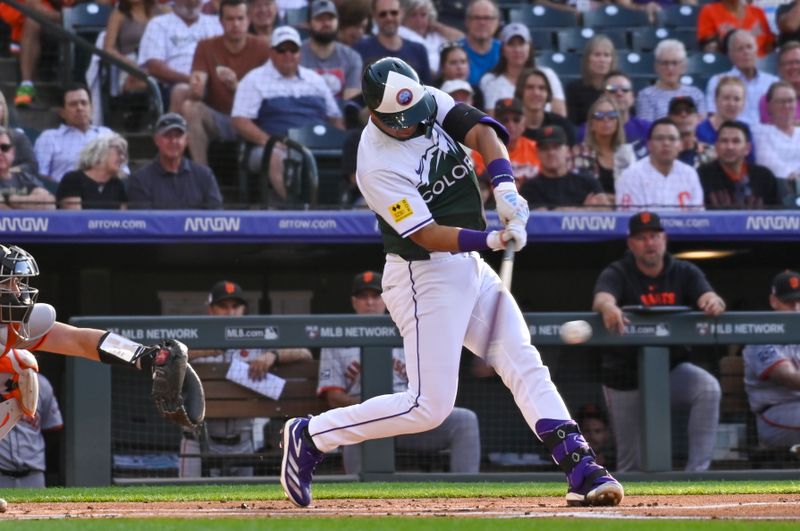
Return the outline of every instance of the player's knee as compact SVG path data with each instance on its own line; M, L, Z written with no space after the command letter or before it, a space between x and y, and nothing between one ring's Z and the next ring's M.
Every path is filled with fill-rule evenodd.
M419 414L418 420L420 431L427 431L436 428L442 424L452 412L452 406L448 408L430 402L426 404L422 403L419 404L418 416Z

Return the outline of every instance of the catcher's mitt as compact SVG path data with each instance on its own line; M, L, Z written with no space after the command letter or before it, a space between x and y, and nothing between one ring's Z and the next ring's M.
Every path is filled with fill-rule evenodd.
M184 344L176 340L169 339L161 342L153 360L152 370L153 378L152 397L157 408L163 416L182 427L197 431L203 423L205 412L205 399L202 384L199 378L188 362L188 349Z

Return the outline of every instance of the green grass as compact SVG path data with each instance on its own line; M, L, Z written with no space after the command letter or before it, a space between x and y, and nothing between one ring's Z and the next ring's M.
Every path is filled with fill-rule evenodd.
M258 485L142 486L91 488L61 488L5 490L0 495L10 502L134 502L157 501L195 501L282 500L284 496L279 485L275 484ZM564 482L480 483L407 483L393 482L389 483L318 483L314 485L314 498L319 499L440 498L562 496L565 492ZM705 494L710 495L733 494L800 494L800 480L794 481L713 481L691 482L632 482L625 485L627 495L674 495Z

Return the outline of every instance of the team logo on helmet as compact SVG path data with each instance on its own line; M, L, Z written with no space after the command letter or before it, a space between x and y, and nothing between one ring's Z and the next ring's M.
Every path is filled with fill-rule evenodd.
M406 106L411 104L414 98L413 94L411 90L407 88L402 88L404 89L399 90L396 96L397 103L403 106Z

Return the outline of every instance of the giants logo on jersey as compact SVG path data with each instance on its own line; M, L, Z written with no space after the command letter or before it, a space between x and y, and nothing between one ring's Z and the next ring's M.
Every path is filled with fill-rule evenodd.
M424 201L430 203L453 186L472 174L473 168L471 160L457 144L436 124L431 138L432 144L425 152L415 173L419 176L421 182L418 189Z

